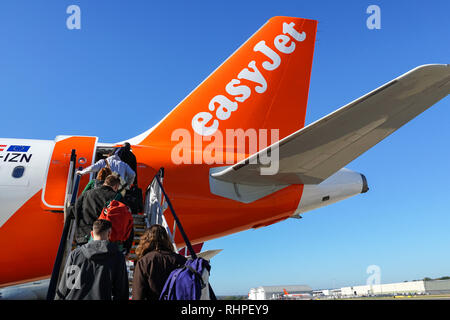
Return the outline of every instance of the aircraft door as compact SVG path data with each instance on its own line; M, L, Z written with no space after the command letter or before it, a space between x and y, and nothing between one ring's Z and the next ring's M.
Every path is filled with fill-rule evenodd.
M55 143L47 172L45 183L42 194L42 205L45 209L56 210L63 210L65 198L66 188L69 172L71 152L75 148L77 157L76 168L82 167L85 168L93 163L95 159L95 152L98 137L76 136L59 136L55 139ZM82 186L86 185L89 179L89 175L84 175L80 182L80 191Z

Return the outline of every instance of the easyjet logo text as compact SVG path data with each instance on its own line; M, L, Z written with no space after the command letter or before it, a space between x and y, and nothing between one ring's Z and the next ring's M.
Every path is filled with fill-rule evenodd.
M286 54L291 54L296 49L296 42L301 42L305 40L306 36L305 32L299 32L294 29L295 25L292 21L291 23L283 23L283 34L277 35L274 39L273 44L277 51L268 46L265 41L260 41L254 46L253 51L260 52L270 60L262 62L262 66L257 66L256 61L251 61L248 66L241 70L236 78L232 79L225 87L225 92L233 97L233 101L223 94L215 95L210 101L208 107L209 111L198 112L192 119L192 127L195 132L203 136L209 136L214 134L219 128L220 121L226 120L230 118L232 112L236 111L240 104L252 96L252 89L248 86L241 84L241 80L246 80L255 83L254 91L259 94L263 94L267 89L267 82L260 70L261 67L269 72L275 70L280 66L282 58L278 52Z

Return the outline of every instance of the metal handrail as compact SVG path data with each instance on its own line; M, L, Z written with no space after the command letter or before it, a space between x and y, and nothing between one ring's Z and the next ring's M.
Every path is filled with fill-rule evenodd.
M70 162L67 181L66 188L66 190L64 202L64 222L66 221L67 215L67 211L70 204L69 199L67 199L72 197L74 185L73 180L75 171L76 161L77 156L76 155L76 150L72 149L71 153Z
M73 237L73 230L75 226L75 217L71 214L65 215L65 220L63 230L61 237L60 242L54 264L47 294L47 300L54 300L61 273L61 267L64 267L64 263L70 250L68 250L72 244L72 240L68 238ZM67 191L72 193L71 194L69 205L65 213L71 207L73 207L76 201L81 177L80 175L75 175L74 169L75 167L76 156L71 158L71 167L72 177L69 176L69 181L72 180L74 175L76 176L74 183L69 187Z
M196 260L197 256L184 230L178 217L175 212L171 202L164 189L160 180L160 176L164 178L164 168L161 168L155 176L155 178L159 186L170 209L172 215L187 247L190 253L192 258ZM175 237L175 234L172 235Z
M177 226L190 253L192 259L197 259L197 255L190 242L185 232L177 215L176 214L171 202L164 189L160 180L160 176L162 179L164 176L164 169L165 168L161 167L158 172L155 176L154 178L157 182L160 187L166 201ZM209 287L210 299L213 300L217 300L217 299L213 290L210 284L209 283ZM175 231L173 235L175 238Z

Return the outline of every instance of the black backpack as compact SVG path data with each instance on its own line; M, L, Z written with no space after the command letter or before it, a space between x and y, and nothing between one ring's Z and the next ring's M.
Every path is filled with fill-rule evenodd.
M133 185L130 189L126 191L126 193L124 197L121 201L128 206L131 210L132 214L138 214L139 212L143 212L143 199L142 190L135 185Z

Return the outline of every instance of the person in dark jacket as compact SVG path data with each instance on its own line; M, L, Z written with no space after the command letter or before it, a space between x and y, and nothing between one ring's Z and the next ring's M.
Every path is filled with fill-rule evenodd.
M133 184L137 185L137 161L135 156L131 150L131 145L127 142L125 142L123 146L117 149L115 153L118 155L121 160L130 166L132 170L136 173Z
M136 157L131 150L131 145L126 141L123 146L117 149L114 153L124 162L136 173L134 178L133 185L123 195L124 197L122 202L128 205L132 211L133 214L136 214L144 210L143 206L143 202L142 189L138 188L137 175L137 162Z
M76 233L76 241L79 246L88 242L94 221L97 220L106 204L112 200L121 200L121 195L117 192L120 186L120 179L116 174L111 174L106 178L104 183L101 187L89 190L85 192L76 200L74 213L77 228Z
M122 253L118 250L117 245L108 241L112 226L110 221L104 220L96 220L93 226L93 236L94 240L72 251L69 256L56 293L55 300L128 300L129 296L129 290L128 277L125 259Z
M86 186L84 190L83 189L83 193L89 190L100 187L103 185L105 180L107 176L111 175L112 173L111 169L110 169L106 167L101 169L100 170L97 174L96 179L91 180Z
M144 234L140 239L139 245L136 249L136 253L138 260L135 266L132 290L132 300L158 300L167 279L172 271L186 263L186 258L183 256L174 252L174 248L164 227L160 225L152 225Z

